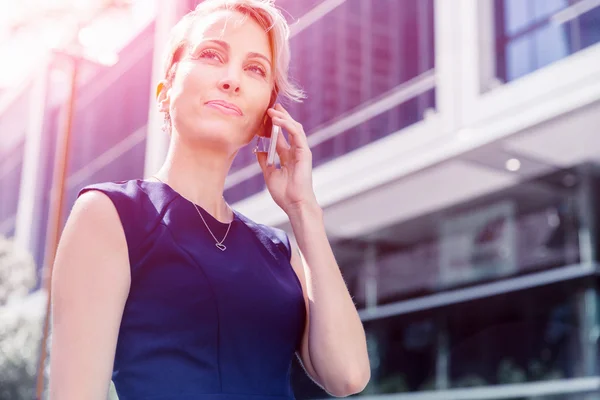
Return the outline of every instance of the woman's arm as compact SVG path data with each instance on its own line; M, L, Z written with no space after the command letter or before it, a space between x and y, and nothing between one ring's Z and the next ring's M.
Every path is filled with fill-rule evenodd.
M262 170L268 190L276 204L287 214L303 257L296 257L297 250L293 250L291 262L303 285L308 317L302 344L301 359L305 368L314 380L333 396L345 396L362 391L370 379L370 369L365 332L355 306L345 284L327 237L322 214L313 189L312 176L312 152L302 125L293 119L279 103L267 111L274 125L285 128L290 138L289 144L283 135L278 135L276 146L281 168L266 164L267 154L263 152L256 152L257 160Z
M364 329L354 304L342 276L327 238L322 217L322 210L316 206L298 209L288 214L301 252L295 247L292 251L292 264L301 281L307 306L307 320L300 353L303 366L314 381L332 395L342 397L357 393L364 389L370 378L370 367Z
M117 212L111 200L100 191L90 191L81 195L75 203L60 239L53 270L52 283L51 325L50 378L49 384L50 400L106 400L113 367L116 344L123 310L130 286L130 276L128 250L124 232Z

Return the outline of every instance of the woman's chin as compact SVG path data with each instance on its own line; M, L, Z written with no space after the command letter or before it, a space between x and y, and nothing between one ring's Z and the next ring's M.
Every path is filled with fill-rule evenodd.
M238 148L244 146L248 141L248 136L251 140L254 135L244 134L243 128L238 125L226 120L214 118L204 118L201 123L197 122L194 124L185 124L190 128L183 132L179 132L194 142L202 143L209 146L218 146L222 148Z
M235 149L244 146L243 139L240 135L240 132L229 129L225 127L216 127L210 130L204 128L195 132L193 136L193 141L204 146L208 146L223 149Z

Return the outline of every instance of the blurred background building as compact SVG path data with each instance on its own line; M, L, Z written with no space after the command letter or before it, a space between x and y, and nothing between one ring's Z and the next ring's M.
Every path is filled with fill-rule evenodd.
M373 379L361 396L391 395L395 399L521 399L572 400L600 398L600 313L598 278L600 171L600 0L275 0L292 23L292 76L309 95L305 103L290 105L292 115L304 125L313 151L315 192L324 210L329 237L368 334ZM195 0L123 2L56 0L56 7L34 15L13 17L0 40L4 71L0 78L0 232L31 252L41 272L45 254L55 150L65 119L74 55L79 59L64 215L68 214L79 188L91 183L149 177L162 163L168 144L151 95L160 75L159 66L169 28L199 1ZM272 202L249 146L238 153L226 185L226 199L248 217L292 232L284 213ZM324 398L328 395L310 382L296 363L293 377L298 398Z

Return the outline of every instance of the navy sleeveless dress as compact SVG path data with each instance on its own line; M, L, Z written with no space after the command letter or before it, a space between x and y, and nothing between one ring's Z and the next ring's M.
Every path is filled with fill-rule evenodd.
M224 251L219 250L193 204L165 183L152 181L131 180L96 184L83 187L78 196L89 190L100 190L112 200L118 212L127 240L131 273L131 287L124 309L117 344L112 378L120 400L239 400L244 399L263 400L294 399L290 379L293 357L300 346L306 315L301 285L290 263L291 256L289 239L284 231L255 223L236 211L229 233L224 243L228 248ZM216 237L222 239L228 226L198 207Z

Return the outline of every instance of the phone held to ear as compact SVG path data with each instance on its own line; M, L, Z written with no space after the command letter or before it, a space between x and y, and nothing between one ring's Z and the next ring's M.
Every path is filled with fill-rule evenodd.
M276 152L276 147L278 136L280 132L280 127L275 125L272 125L272 129L269 148L268 152L267 161L267 165L273 165L274 163Z
M262 136L257 136L257 143L256 152L267 152L267 166L273 165L275 161L276 149L277 140L280 133L280 126L272 125L271 133L270 137Z

